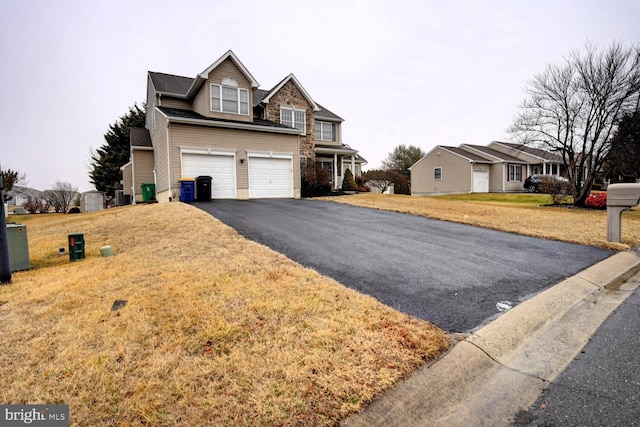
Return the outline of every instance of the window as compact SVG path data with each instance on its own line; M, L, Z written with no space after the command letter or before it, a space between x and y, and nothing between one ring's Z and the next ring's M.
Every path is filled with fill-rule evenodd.
M434 179L437 180L441 180L442 178L442 168L434 168Z
M281 114L281 124L298 129L304 134L306 128L305 121L305 110L285 108L281 108L280 112Z
M322 161L321 163L321 167L327 171L329 175L329 182L332 183L333 183L333 179L334 175L333 170L333 162L331 161Z
M327 122L315 121L315 136L316 140L335 141L335 124Z
M521 181L521 166L519 165L509 165L509 170L508 181Z
M217 111L229 113L248 115L248 90L246 89L238 88L237 82L231 78L224 78L221 85L213 84L210 85L211 97L211 111Z
M350 160L346 159L348 160L343 160L343 168L342 172L343 176L347 169L350 169L354 177L356 177L360 175L360 166L359 164L355 164L353 169L351 166Z

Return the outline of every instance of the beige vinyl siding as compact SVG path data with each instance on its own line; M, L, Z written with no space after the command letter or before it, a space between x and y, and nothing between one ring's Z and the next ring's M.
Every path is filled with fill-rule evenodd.
M420 161L413 166L411 170L411 189L412 195L421 195L451 193L468 193L471 189L471 175L472 167L469 161L459 156L453 154L445 150L436 148ZM434 180L434 172L435 168L442 168L442 180Z
M489 192L503 192L504 164L500 163L496 163L498 164L487 165L489 168Z
M215 69L210 72L207 80L201 87L194 99L193 104L193 110L202 115L208 117L249 122L253 122L253 104L251 83L240 70L231 59L228 58ZM230 77L236 80L239 88L247 89L248 95L249 114L247 115L216 112L212 112L210 108L210 101L211 97L210 90L210 84L215 84L220 85L222 81L225 77Z
M142 183L154 183L154 176L153 172L154 166L154 152L151 150L137 150L133 149L133 170L135 178L135 191L136 201L142 201Z
M300 177L298 143L298 136L272 133L239 130L177 124L172 124L171 129L171 142L172 186L175 190L179 190L179 180L181 176L181 149L207 149L213 151L235 152L236 162L236 182L239 198L249 190L247 152L289 154L293 155L293 170L294 190L300 190ZM240 159L245 159L244 163L240 163Z
M191 102L186 100L168 97L163 96L160 100L160 105L164 107L181 109L190 110L192 109Z
M154 111L156 104L155 89L151 79L149 75L147 78L147 89L146 110L147 112ZM151 114L146 114L145 121L145 127L148 129L152 129L153 126Z
M521 181L508 181L509 175L509 164L503 164L504 171L505 189L508 192L513 192L524 191L524 181L527 176L527 165L513 165L521 168Z
M123 184L123 194L131 196L132 192L132 163L130 162L123 166L122 173L123 181L122 186Z
M154 148L153 152L154 156L154 162L156 170L156 190L159 192L168 190L169 186L168 172L167 167L167 132L168 122L165 116L155 109L156 119L156 129L151 131L152 133L151 138L153 142Z

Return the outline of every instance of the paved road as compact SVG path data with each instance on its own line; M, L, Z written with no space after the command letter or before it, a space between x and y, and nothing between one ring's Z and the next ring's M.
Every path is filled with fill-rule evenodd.
M610 251L584 246L532 238L404 214L354 207L343 204L313 200L270 200L218 200L194 204L233 228L246 237L265 245L305 266L310 267L353 289L372 296L394 308L432 322L446 331L469 332L499 314L497 304L506 300L513 305L579 271L611 255Z
M605 321L587 344L576 359L567 367L541 396L528 412L521 411L514 418L514 425L547 426L640 426L640 359L638 355L640 348L640 335L638 331L640 324L640 287ZM630 280L640 283L640 272Z

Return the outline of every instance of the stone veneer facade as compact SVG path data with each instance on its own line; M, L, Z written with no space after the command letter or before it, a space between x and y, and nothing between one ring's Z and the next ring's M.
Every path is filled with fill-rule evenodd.
M280 123L280 106L288 106L306 109L305 120L306 127L305 134L300 136L300 155L307 158L308 164L312 164L315 160L315 132L314 113L313 108L309 102L293 81L289 80L278 92L271 97L269 103L266 107L265 115L265 119Z

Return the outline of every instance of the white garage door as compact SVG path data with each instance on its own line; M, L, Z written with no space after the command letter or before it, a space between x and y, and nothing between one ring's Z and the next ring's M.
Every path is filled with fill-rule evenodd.
M235 157L232 155L223 155L182 153L182 177L195 178L199 176L212 176L212 181L211 185L212 193L212 198L216 199L231 198L236 198L236 184Z
M293 170L291 158L283 158L249 157L249 198L289 198L293 197Z
M478 193L485 193L489 192L489 176L488 171L473 171L473 192Z

